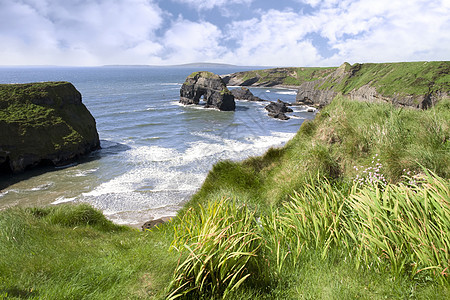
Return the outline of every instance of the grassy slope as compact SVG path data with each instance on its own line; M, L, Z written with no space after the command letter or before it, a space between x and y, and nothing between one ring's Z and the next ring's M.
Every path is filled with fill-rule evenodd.
M273 83L273 84L282 85L295 86L300 84L306 81L310 81L322 78L334 71L336 68L333 67L331 68L303 67L305 68L279 68L271 69L259 70L244 72L240 72L238 78L244 81L248 80L252 78L257 77L256 84Z
M349 65L345 64L346 75L341 78L330 78L317 88L324 89L332 88L341 93L345 94L364 85L369 84L375 87L378 92L385 96L391 96L401 91L401 94L416 95L426 94L433 91L450 92L450 62L446 61L435 61L433 62L413 62L391 63L370 63ZM244 81L254 77L258 77L257 85L272 82L283 85L298 86L304 82L311 81L323 78L333 72L337 68L280 68L276 69L270 69L244 72L240 73L238 77Z
M392 96L399 93L405 95L421 95L436 91L440 91L450 93L450 62L436 62L419 62L397 63L377 63L355 64L349 69L353 76L348 77L344 82L336 86L338 92L345 94L362 86L368 84L375 87L378 92L385 96Z
M171 272L175 266L177 257L167 252L170 241L170 234L147 232L143 233L124 227L114 225L99 212L86 205L76 206L67 205L58 207L33 209L14 209L1 212L0 223L0 299L132 299L138 299L156 295L164 291L166 283L170 280Z
M317 116L315 120L304 123L299 132L283 149L271 149L262 157L251 158L241 163L221 162L214 166L201 189L193 198L194 202L215 195L219 196L233 194L257 204L263 203L273 205L284 199L294 190L301 186L305 179L305 174L319 172L323 176L348 180L358 175L353 166L371 167L372 158L377 154L383 163L382 171L392 182L396 182L405 174L404 169L420 172L421 166L434 170L440 175L446 178L450 178L450 161L449 122L450 118L449 101L442 102L437 109L426 111L418 111L410 109L394 109L389 105L361 103L344 100L338 97Z
M383 173L389 181L396 183L406 172L422 172L421 166L431 169L444 178L450 178L450 102L444 101L431 110L423 111L395 109L388 105L360 103L337 99L318 115L314 121L304 123L296 136L283 149L270 149L264 156L247 159L243 162L221 162L214 166L199 191L179 214L181 219L189 209L225 198L248 204L249 208L264 220L269 220L272 213L290 201L293 190L302 191L313 182L319 187L326 185L314 179L318 175L331 181L330 191L346 193L353 178L363 174L361 170L373 166L372 159L379 158L382 165L378 173ZM103 299L164 298L179 255L174 251L168 252L174 233L185 227L178 219L158 230L142 233L110 224L99 214L87 207L62 206L57 208L28 210L12 209L0 212L0 297L21 298L78 298ZM377 299L391 298L448 299L450 293L448 280L443 286L432 276L415 276L412 280L409 273L391 273L389 265L382 264L379 268L355 268L355 260L345 247L331 248L323 260L320 248L305 247L295 264L288 260L283 268L279 267L280 259L276 247L277 231L262 234L270 249L261 252L266 273L230 294L230 299L341 299L354 298ZM200 224L193 219L192 229Z

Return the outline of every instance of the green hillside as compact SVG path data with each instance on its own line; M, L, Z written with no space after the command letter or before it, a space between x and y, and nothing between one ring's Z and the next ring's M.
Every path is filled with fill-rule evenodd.
M345 63L338 68L278 68L235 73L228 76L232 79L234 84L256 86L281 86L298 87L307 82L316 81L316 89L322 90L325 89L331 89L338 93L347 94L351 91L358 89L365 85L374 86L377 92L388 97L396 95L423 95L438 92L450 94L450 61L433 61L431 62L412 62L390 63L356 63L352 65Z
M409 95L420 95L438 91L450 93L450 62L447 61L443 62L419 62L397 63L375 63L356 64L347 67L346 77L341 83L335 86L337 91L346 94L363 86L368 84L376 88L377 92L386 96L393 96L394 94ZM333 85L331 78L320 88L324 88L328 85Z
M112 224L99 212L85 205L27 209L13 208L0 211L0 299L219 299L223 297L227 299L448 299L450 295L450 154L450 102L445 100L428 110L399 109L387 104L353 102L339 96L312 120L305 122L295 137L282 148L269 149L265 155L240 162L225 161L214 165L201 188L175 219L151 231L141 232Z

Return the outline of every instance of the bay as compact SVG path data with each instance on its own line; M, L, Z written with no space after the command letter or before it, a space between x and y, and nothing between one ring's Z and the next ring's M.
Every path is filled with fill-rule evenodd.
M238 101L236 112L223 112L198 106L183 106L178 103L180 87L189 74L200 69L181 67L0 67L0 83L20 83L44 81L70 81L82 93L84 103L96 120L102 149L93 153L81 161L65 167L34 170L20 175L0 177L0 209L17 205L21 206L52 205L68 202L86 202L102 210L107 217L119 224L139 225L150 219L175 214L200 186L214 163L227 159L235 161L262 154L269 148L282 146L295 134L304 120L314 118L314 114L307 112L301 107L295 107L290 120L282 121L269 118L264 108L266 103ZM250 88L257 97L273 101L280 99L287 102L295 102L296 90L268 88ZM223 74L246 70L243 68L218 68L210 67L202 70Z

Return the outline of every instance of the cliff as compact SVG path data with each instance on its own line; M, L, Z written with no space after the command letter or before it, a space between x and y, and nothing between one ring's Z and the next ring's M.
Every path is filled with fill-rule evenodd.
M293 87L295 88L305 82L311 81L322 78L333 72L337 68L334 67L330 68L278 68L241 72L239 72L222 76L222 78L228 86L244 86L267 87Z
M206 102L205 107L211 107L226 111L235 111L235 104L234 97L220 76L210 72L202 71L200 72L194 72L187 77L180 90L180 103L187 105L198 104L202 96Z
M17 173L38 165L64 165L100 147L99 139L94 118L83 104L81 95L70 82L46 82L44 83L14 84L0 84L0 173Z
M253 86L278 86L296 88L298 92L296 99L297 103L322 107L330 103L336 95L341 94L347 98L360 101L373 102L387 102L399 106L406 106L424 109L434 105L442 99L450 97L450 61L436 62L371 63L351 65L347 63L342 64L339 68L282 68L235 73L224 76L224 81L230 85Z

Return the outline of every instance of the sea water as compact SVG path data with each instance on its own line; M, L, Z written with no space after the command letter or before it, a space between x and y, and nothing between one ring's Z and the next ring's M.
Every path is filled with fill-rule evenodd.
M0 209L17 205L21 206L54 205L71 202L86 202L103 211L105 215L116 223L138 225L151 219L175 214L201 185L213 164L221 160L239 161L251 156L262 155L268 148L281 146L294 136L304 119L311 119L315 116L301 107L295 107L290 120L284 121L269 118L264 108L267 103L259 102L237 101L235 112L224 112L212 109L206 109L201 106L183 106L178 103L180 88L186 77L198 68L154 67L14 67L1 67L0 72L0 83L20 83L44 81L71 81L82 94L83 102L96 120L102 149L92 153L81 161L67 166L33 170L21 175L0 177ZM280 99L287 102L295 102L296 90L268 88L250 88L257 97L273 101ZM202 68L219 74L226 74L246 69L237 68Z

